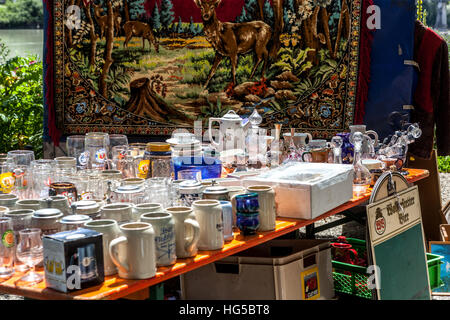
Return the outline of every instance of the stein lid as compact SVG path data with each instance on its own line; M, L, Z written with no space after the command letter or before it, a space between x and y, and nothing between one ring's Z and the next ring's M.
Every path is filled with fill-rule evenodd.
M220 186L210 186L212 187L208 187L204 190L204 194L226 194L228 193L228 189L226 187Z
M62 216L63 214L59 209L53 208L46 208L44 209L40 209L35 211L33 215L33 218L44 219L56 218Z
M93 219L86 215L80 215L76 214L74 215L70 215L65 217L61 219L60 223L65 224L78 224L91 221Z
M193 180L185 180L179 184L179 191L182 192L190 192L195 191L197 192L202 189L202 185L200 182Z
M123 185L118 187L113 191L116 193L130 194L133 193L142 192L144 189L143 185Z

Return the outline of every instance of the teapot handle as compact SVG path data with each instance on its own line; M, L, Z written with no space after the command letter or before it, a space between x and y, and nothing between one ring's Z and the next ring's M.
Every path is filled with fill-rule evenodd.
M215 147L219 147L219 143L216 142L213 137L212 132L212 124L215 122L220 122L221 119L219 118L209 118L209 139L211 144Z

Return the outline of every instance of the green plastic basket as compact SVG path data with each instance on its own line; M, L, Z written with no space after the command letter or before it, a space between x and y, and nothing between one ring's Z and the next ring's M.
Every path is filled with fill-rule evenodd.
M365 267L353 265L332 260L334 286L336 293L340 293L367 299L372 299L372 291L368 288L367 284L370 274L367 273L367 268ZM444 284L440 277L440 266L443 262L442 261L443 257L438 255L427 253L427 262L430 281L430 289L432 290ZM357 250L358 256L362 257L366 255L366 241L358 239L346 238L347 242L352 244L353 249Z

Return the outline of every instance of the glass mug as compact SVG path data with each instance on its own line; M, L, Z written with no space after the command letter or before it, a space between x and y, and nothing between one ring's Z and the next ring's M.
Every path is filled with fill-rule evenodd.
M75 135L71 136L68 136L66 142L67 153L69 157L73 157L77 159L77 169L87 169L88 164L89 160L89 152L85 150L85 136L81 135Z
M92 169L103 170L105 167L105 162L108 158L109 148L109 135L106 133L93 132L91 133L87 133L85 139L85 148L89 153L88 168Z
M74 184L73 183L65 182L58 182L56 183L52 183L49 188L49 196L55 196L59 195L66 196L69 202L69 205L73 202L77 201L78 197L77 190Z

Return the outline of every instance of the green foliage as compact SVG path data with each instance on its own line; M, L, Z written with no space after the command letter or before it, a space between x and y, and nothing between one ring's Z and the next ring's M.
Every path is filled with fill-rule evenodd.
M169 29L172 24L174 20L174 16L173 5L171 1L172 0L162 0L161 4L160 15L160 19L162 27L165 30L169 30Z
M143 16L146 12L144 6L144 4L145 0L128 0L129 4L129 12L131 20L137 20Z
M158 5L156 2L150 19L152 28L157 31L159 31L161 28L161 18L159 10Z
M8 51L4 44L0 43L0 152L4 153L10 150L18 149L22 149L27 146L32 146L37 159L42 157L43 151L43 67L42 61L38 61L36 56L18 57L7 59Z
M450 156L448 156L442 157L444 156L439 156L438 159L438 168L439 172L446 173L450 173Z
M305 61L308 57L308 53L316 50L309 48L303 50L299 48L284 47L279 50L278 56L278 60L272 66L272 68L279 68L282 72L289 71L296 75L298 78L303 73L311 69L313 65L310 61Z
M214 117L219 117L219 118L225 115L225 114L231 109L227 107L223 107L220 98L218 98L216 104L217 105L215 105L208 100L207 99L208 105L209 106L203 106L201 109L203 118L207 118Z
M177 25L176 32L179 33L184 33L185 29L184 30L183 23L180 15L179 20L179 21Z
M41 26L42 28L44 18L43 17L43 5L42 1L38 0L17 0L14 2L11 0L7 0L6 4L0 7L0 28L8 28L31 27Z

